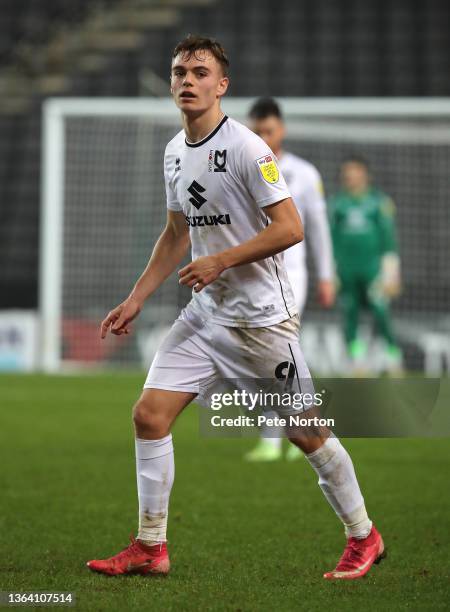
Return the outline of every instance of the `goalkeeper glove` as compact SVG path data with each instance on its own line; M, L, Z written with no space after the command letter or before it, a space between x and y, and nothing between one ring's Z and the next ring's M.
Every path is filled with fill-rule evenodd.
M381 272L382 290L385 296L389 298L395 298L400 294L401 290L400 260L398 254L393 252L389 252L382 257L381 266Z

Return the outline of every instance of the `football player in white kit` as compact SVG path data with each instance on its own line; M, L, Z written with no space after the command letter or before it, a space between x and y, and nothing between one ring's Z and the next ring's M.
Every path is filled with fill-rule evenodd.
M275 368L286 362L295 367L296 379L311 382L298 342L298 320L295 304L280 253L303 238L301 221L272 153L264 141L244 126L224 115L220 102L228 87L228 60L222 46L214 40L190 35L178 44L173 53L171 71L171 93L181 113L183 129L167 146L164 163L167 198L167 224L155 246L149 263L128 297L108 314L101 325L101 335L131 333L130 324L140 312L146 299L157 289L182 260L191 244L192 262L179 271L180 282L193 288L193 298L177 319L158 351L150 368L142 394L134 408L135 441L139 510L138 534L125 549L110 558L88 561L89 569L110 575L137 574L167 574L170 567L166 538L169 499L174 477L174 459L171 428L178 414L196 398L200 403L217 380L234 378L273 379ZM382 538L368 517L350 457L338 440L328 429L306 429L292 433L290 439L300 447L318 476L320 488L344 525L348 540L344 552L335 569L325 574L327 579L353 579L363 575L385 554Z
M283 149L283 143L286 133L282 114L278 103L272 98L263 97L255 101L249 112L250 128L262 138L276 155L280 169L302 220L307 238L307 246L313 257L317 276L317 295L319 304L325 308L331 307L335 300L334 269L333 252L321 177L317 169L309 162ZM306 302L308 283L307 256L305 242L303 241L292 246L284 252L284 262L290 283L293 290L298 313L302 314ZM261 439L257 446L245 455L246 461L259 462L279 460L282 456L282 429L274 427L261 426ZM297 446L290 444L286 454L287 460L294 460L301 456Z

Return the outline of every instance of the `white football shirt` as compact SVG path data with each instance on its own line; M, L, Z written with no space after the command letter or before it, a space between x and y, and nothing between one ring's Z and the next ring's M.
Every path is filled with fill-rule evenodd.
M218 126L202 140L196 143L188 143L183 129L167 144L164 161L167 207L171 210L183 212L189 228L192 251L192 260L217 253L248 241L263 230L269 222L264 207L290 197L290 193L278 168L275 156L264 141L243 125L225 115ZM293 316L297 311L294 298L283 263L283 256L278 254L272 257L226 270L218 279L193 296L190 305L201 315L218 324L237 327L261 327L276 324Z
M301 158L288 152L283 152L278 159L279 167L284 177L303 222L308 245L311 250L317 275L320 280L334 280L334 261L329 227L321 177L318 171L312 164ZM292 246L284 252L284 260L289 279L293 289L298 309L302 310L306 297L307 283L306 250L305 241Z

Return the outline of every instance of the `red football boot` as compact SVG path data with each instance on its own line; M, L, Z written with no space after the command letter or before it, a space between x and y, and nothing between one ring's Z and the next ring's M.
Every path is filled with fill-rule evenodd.
M333 571L325 573L323 578L330 579L356 579L365 575L370 569L373 564L377 564L387 556L381 536L373 525L370 534L364 539L349 538L345 550L336 567Z
M170 563L166 543L159 544L149 547L131 537L131 544L126 548L113 557L103 560L92 560L87 562L87 566L94 571L110 575L135 574L160 574L164 575L168 573L170 568Z

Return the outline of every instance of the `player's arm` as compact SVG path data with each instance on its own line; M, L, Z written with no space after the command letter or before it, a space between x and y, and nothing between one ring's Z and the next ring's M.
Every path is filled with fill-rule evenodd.
M251 239L239 245L210 256L201 257L189 264L179 271L180 283L194 288L196 292L200 291L207 285L217 279L224 270L234 267L255 262L276 254L303 240L303 226L295 204L291 198L286 198L278 202L264 207L264 211L271 221L266 228Z
M379 208L378 222L381 236L382 253L397 253L397 246L395 222L395 205L392 199L386 196L385 196L381 202Z
M308 245L311 249L318 278L317 293L319 302L322 306L327 308L333 305L335 298L335 277L333 251L325 201L323 195L323 189L321 180L318 175L316 182L312 185L306 195L304 203L306 217L305 222L308 229Z
M103 321L101 325L101 337L104 339L109 329L114 335L129 334L131 321L139 314L145 301L164 281L175 269L185 256L190 244L188 227L183 212L168 210L166 225L155 246L149 261L144 271L136 283L132 291L125 301L112 310Z

